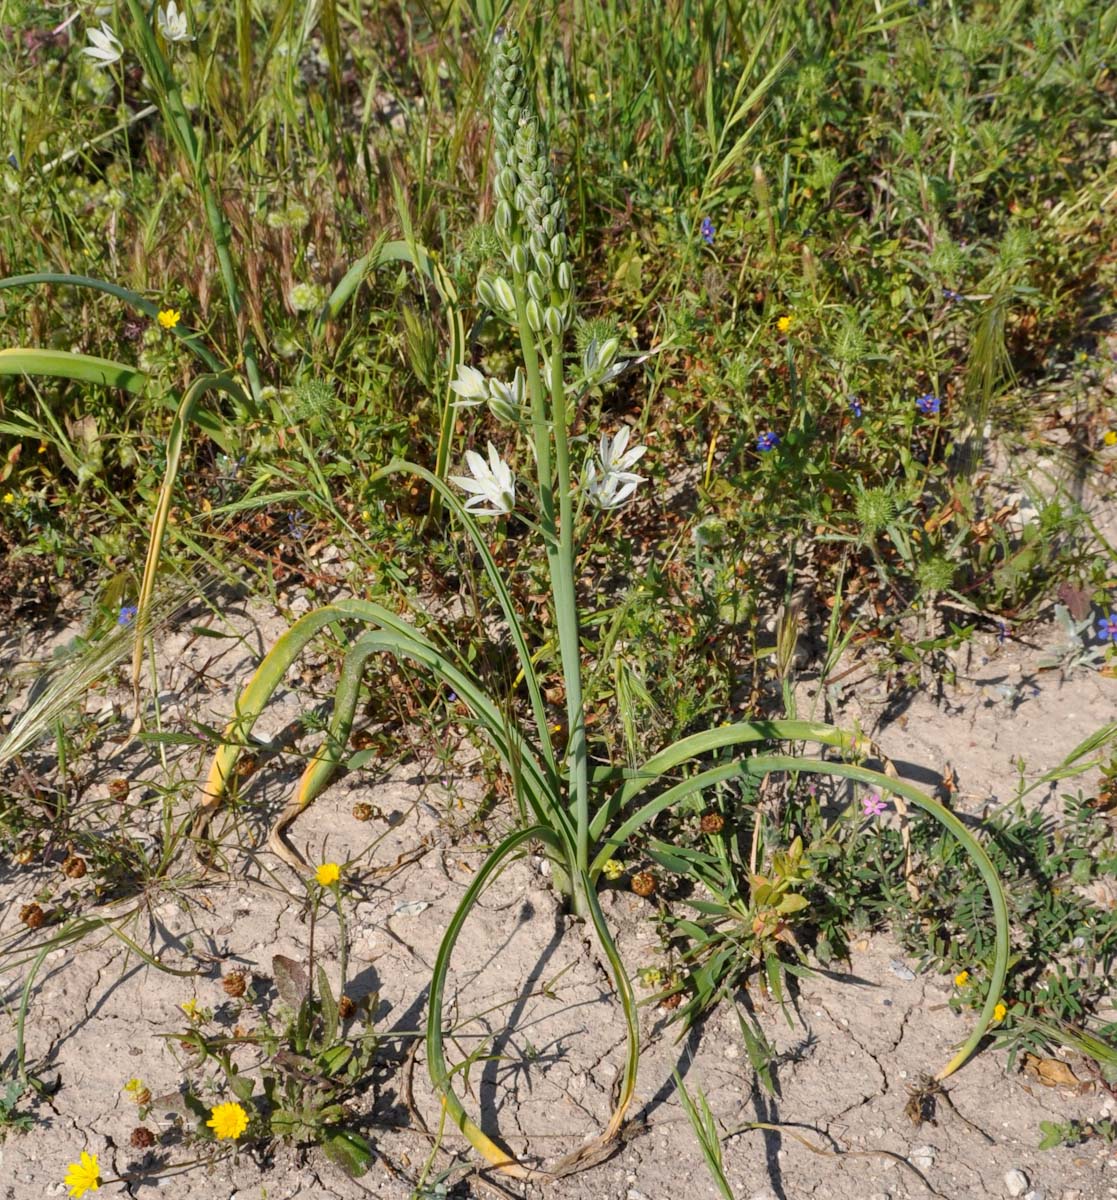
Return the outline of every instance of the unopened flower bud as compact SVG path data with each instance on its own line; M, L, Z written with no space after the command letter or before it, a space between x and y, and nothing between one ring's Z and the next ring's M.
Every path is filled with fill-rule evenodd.
M552 278L554 270L554 261L546 251L540 251L535 256L537 268L544 281L548 281Z
M559 263L557 271L557 280L559 288L566 293L572 292L573 288L573 275L571 265L568 261L563 261Z
M492 285L488 279L482 276L477 278L476 287L477 296L481 305L487 308L494 309L499 307L498 301Z
M512 208L509 202L505 200L501 200L497 205L494 215L494 225L499 233L506 235L510 232L513 221L513 217Z
M557 231L557 224L554 217L549 214L542 218L541 225L544 233L548 239L556 235Z
M532 331L537 333L542 331L544 324L544 318L543 311L539 303L533 298L529 298L526 305L526 316L529 327Z
M514 196L516 185L516 174L510 167L506 167L497 174L495 189L498 199L510 202Z
M548 290L541 276L535 271L530 271L527 276L527 285L530 295L541 304L546 303L548 296Z
M498 307L506 314L514 314L516 310L515 296L512 288L508 281L502 277L497 277L492 284Z
M558 262L565 258L567 246L567 240L565 234L558 232L550 240L549 248L551 254Z
M509 257L514 272L521 275L526 273L529 265L527 251L521 243L517 243L512 246Z
M561 310L557 307L553 305L549 305L546 310L545 321L548 330L553 336L557 337L561 336L565 328L565 319Z

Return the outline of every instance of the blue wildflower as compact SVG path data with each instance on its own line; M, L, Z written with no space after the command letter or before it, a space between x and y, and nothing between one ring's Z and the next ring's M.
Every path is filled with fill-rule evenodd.
M964 299L962 294L950 288L943 287L943 298L948 303L953 303L958 302Z
M998 622L998 628L997 639L998 643L1003 645L1011 636L1007 625L1004 621Z
M1110 613L1108 618L1102 618L1097 621L1097 627L1099 640L1117 643L1117 611Z
M136 605L126 605L121 607L117 623L120 627L129 625L138 613L138 609Z
M707 245L713 245L715 234L715 227L711 219L708 216L703 218L700 227L700 232L701 236Z
M862 417L863 413L862 405L859 399L856 395L851 395L848 399L849 408L854 418L859 419Z
M939 413L941 405L940 398L930 393L926 393L917 398L916 403L917 408L923 415L934 415Z
M779 444L780 438L778 434L766 431L760 434L757 440L756 448L759 452L764 453L771 451Z

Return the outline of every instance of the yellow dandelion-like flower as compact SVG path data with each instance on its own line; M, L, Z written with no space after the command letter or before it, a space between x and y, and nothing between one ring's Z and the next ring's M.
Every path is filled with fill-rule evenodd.
M14 503L15 499L14 492L8 491L3 496L3 504L10 505Z
M248 1116L246 1110L237 1102L227 1102L213 1107L210 1118L206 1123L209 1128L213 1129L216 1138L235 1140L243 1134L248 1124Z
M163 309L157 315L158 324L167 330L175 329L181 318L181 314L179 310L169 309Z
M69 1164L67 1170L64 1181L71 1197L82 1197L86 1191L97 1191L100 1186L100 1175L97 1155L82 1151L79 1162Z
M790 330L792 323L792 318L788 315L783 315L777 321L777 328L781 334L786 334Z
M968 983L970 976L968 970L962 970L954 976L954 985L959 988L963 987Z
M624 871L623 863L618 860L610 858L604 863L602 868L602 872L606 879L612 882L616 881L623 875Z
M1117 431L1109 430L1104 434L1103 441L1106 446L1112 446L1117 445Z
M199 1016L197 1002L195 998L189 1000L180 1004L180 1007L191 1021L197 1020Z
M337 863L327 862L320 865L316 870L315 877L318 884L323 887L326 887L336 883L340 877L340 869Z
M1008 1011L1007 1006L1002 1002L998 1002L995 1006L992 1020L994 1024L999 1023L1003 1021Z

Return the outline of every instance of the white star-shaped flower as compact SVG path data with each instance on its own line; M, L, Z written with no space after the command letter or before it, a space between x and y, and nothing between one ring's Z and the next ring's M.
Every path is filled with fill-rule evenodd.
M115 63L121 58L123 51L122 45L106 23L102 21L100 29L87 29L87 39L90 44L83 48L81 52L95 61L97 65L106 67Z
M597 459L590 458L586 461L584 476L584 486L591 500L602 509L610 509L618 507L627 501L643 478L630 470L646 451L647 447L641 444L627 449L631 430L625 424L612 438L602 433Z
M499 456L491 441L488 445L488 464L476 451L468 450L465 455L466 464L473 477L451 476L449 480L472 496L465 504L465 509L479 515L504 516L513 510L515 499L515 479L510 467Z
M489 396L488 383L482 372L464 363L458 363L456 378L450 383L450 387L461 399L456 403L456 407L467 407L485 402Z
M157 17L159 28L165 40L170 43L193 40L189 31L185 11L180 11L175 0L169 0L166 6L158 10Z

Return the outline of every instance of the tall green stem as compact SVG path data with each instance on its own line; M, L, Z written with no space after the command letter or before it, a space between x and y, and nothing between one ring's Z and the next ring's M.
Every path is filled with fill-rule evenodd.
M589 825L588 768L584 710L582 698L579 631L574 573L572 484L570 468L565 389L563 385L561 336L553 336L549 365L559 511L559 549L552 581L567 707L568 739L567 763L570 793L575 810L577 833L576 856L578 877L588 871Z

